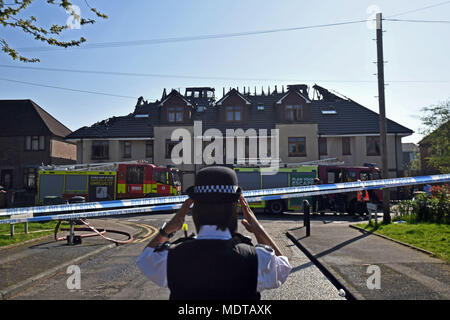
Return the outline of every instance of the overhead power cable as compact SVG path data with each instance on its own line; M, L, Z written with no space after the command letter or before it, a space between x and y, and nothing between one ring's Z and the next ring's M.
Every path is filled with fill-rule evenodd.
M0 68L9 68L27 70L43 71L56 72L62 72L92 74L106 75L125 76L145 77L166 78L193 79L216 80L227 80L234 81L232 80L247 81L285 81L326 82L375 82L372 80L328 80L308 79L264 78L253 78L237 77L215 76L184 75L159 74L151 73L142 73L120 72L109 71L91 70L69 69L40 67L20 66L0 65Z
M316 25L304 26L253 31L205 35L178 37L141 40L111 42L95 43L87 43L81 46L62 48L57 48L49 46L35 47L28 47L20 48L17 50L24 52L58 51L72 49L96 49L120 47L139 46L167 43L185 42L201 40L227 38L265 34L303 30L308 29L332 27L337 26L361 23L376 20L374 19L364 19L362 20L346 21L342 22ZM386 17L388 18L428 9L450 3L450 1L444 2L429 6L407 11Z
M382 20L396 22L404 22L421 23L450 23L450 20L414 20L408 19L410 20L404 19L394 19L386 18Z
M362 20L358 20L335 23L315 25L295 27L264 30L232 33L217 34L193 36L179 37L142 40L114 42L92 43L91 44L87 43L82 46L72 47L66 49L92 49L105 48L120 47L137 46L158 44L165 43L184 42L200 40L226 38L237 37L253 35L266 34L301 30L317 28L322 28L345 25L361 23L375 20L373 19L366 19ZM25 52L32 52L56 50L65 50L61 48L58 49L50 47L26 47L17 49L20 51Z
M122 95L106 93L96 91L92 91L77 89L63 87L48 85L32 82L28 82L10 79L2 78L0 78L0 80L17 83L35 86L43 87L62 90L77 92L87 93L92 94L108 96L133 99L138 99L137 97Z
M334 23L296 27L272 29L266 30L231 33L217 34L193 36L154 39L129 41L95 43L87 43L82 46L63 48L57 48L49 46L37 47L30 47L18 48L19 51L26 52L53 51L57 51L71 49L95 49L119 47L138 46L158 44L165 43L184 42L200 40L237 37L244 36L273 33L293 31L309 29L330 27L374 21L376 19L365 19L363 20L357 20ZM450 1L446 1L440 3L420 8L399 13L386 17L389 18L440 6L445 5L450 3Z
M432 8L444 5L450 4L450 1L446 1L444 2L438 3L436 4L423 7L411 10L410 10L392 15L385 17L388 18L394 17L411 13L421 11Z
M121 72L94 70L68 69L60 68L36 67L26 66L22 66L0 65L0 68L8 68L26 70L57 72L79 73L84 74L90 74L107 75L120 76L143 77L167 78L188 79L220 80L237 81L273 81L296 82L323 82L346 83L369 83L378 82L375 80L356 80L334 79L336 80L328 79L298 79L290 78L292 79L282 78L256 78L213 76L185 75L158 74L152 73L141 73ZM404 82L408 83L419 82L432 82L436 83L443 82L450 82L450 80L390 80L391 83L400 83Z

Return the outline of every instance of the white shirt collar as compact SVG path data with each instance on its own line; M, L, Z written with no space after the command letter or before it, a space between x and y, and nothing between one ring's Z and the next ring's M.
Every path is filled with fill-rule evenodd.
M196 238L197 239L199 240L204 239L212 239L227 240L231 238L231 234L228 228L224 231L220 229L219 228L218 230L216 225L203 225L200 229Z

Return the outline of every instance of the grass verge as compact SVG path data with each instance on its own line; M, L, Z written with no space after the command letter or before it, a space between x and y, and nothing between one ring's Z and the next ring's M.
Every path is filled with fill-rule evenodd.
M403 223L379 224L377 228L372 224L364 223L355 225L365 229L391 238L426 250L431 252L441 259L450 264L450 225L446 224L424 223L409 224Z
M25 228L25 223L18 223L14 225L14 229L15 233L14 237L11 237L10 232L10 224L0 224L0 247L22 242L41 237L53 234L57 221L50 221L41 223L37 222L29 223L28 226L28 234L24 234ZM62 224L61 227L67 227L67 224Z

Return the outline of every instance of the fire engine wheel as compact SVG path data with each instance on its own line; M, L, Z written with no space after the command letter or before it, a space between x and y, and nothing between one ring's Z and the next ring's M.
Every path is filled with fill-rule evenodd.
M281 201L271 201L268 206L270 213L275 214L279 214L283 213L284 209L284 203Z

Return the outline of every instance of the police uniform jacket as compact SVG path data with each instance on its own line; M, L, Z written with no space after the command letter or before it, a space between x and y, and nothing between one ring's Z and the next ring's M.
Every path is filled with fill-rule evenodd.
M171 291L170 299L199 299L203 300L216 299L259 299L262 291L266 289L278 288L285 281L290 272L291 267L286 256L276 256L271 247L260 245L254 246L242 236L232 236L228 229L223 231L214 226L202 226L196 238L187 240L176 245L166 246L162 249L147 247L137 259L137 264L140 269L148 278L161 287L168 287Z

